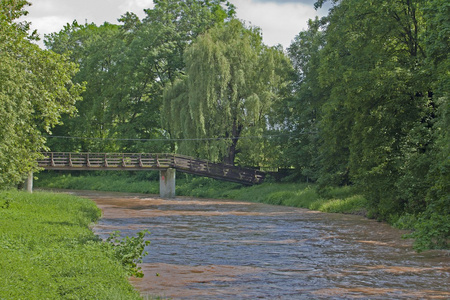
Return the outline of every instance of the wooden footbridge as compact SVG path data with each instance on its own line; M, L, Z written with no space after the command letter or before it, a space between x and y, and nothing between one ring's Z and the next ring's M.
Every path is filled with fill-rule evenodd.
M153 153L84 153L62 152L42 152L43 158L38 160L38 166L48 170L126 170L130 171L151 170L160 170L160 193L162 197L171 197L175 196L175 170L186 173L192 174L249 185L262 183L265 173L256 169L244 168L226 164L212 162L183 155L162 153L157 154Z

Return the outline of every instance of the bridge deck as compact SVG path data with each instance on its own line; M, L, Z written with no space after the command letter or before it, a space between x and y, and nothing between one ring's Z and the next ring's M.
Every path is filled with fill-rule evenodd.
M83 153L61 152L43 152L43 158L38 160L38 166L50 170L150 170L161 170L173 168L182 172L246 184L257 184L262 182L264 178L264 172L255 169L243 168L225 164L214 163L209 161L182 155L162 153L157 154L151 153Z

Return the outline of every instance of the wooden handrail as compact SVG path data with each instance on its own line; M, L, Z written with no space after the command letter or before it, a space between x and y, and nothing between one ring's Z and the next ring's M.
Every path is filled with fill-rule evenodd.
M162 153L86 153L64 152L42 152L43 158L38 160L38 166L45 169L62 170L143 170L154 169L158 170L170 168L174 168L179 171L218 179L237 182L245 184L254 184L261 183L264 179L265 173L256 169L244 168L222 163L216 163L206 160L178 154Z

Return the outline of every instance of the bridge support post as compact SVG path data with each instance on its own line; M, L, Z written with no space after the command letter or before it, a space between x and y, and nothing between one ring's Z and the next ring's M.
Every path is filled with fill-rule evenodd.
M24 188L27 192L32 193L33 189L33 172L30 172L28 175L28 176L25 181Z
M165 198L174 198L175 196L175 184L176 170L172 168L169 168L164 170L160 170L160 197Z

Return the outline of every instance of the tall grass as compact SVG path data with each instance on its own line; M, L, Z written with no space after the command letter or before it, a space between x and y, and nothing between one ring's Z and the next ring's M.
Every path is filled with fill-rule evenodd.
M0 191L0 299L140 299L139 293L134 290L127 280L125 271L119 262L115 259L110 245L99 240L89 228L92 223L100 217L101 212L92 201L68 195L45 193L40 192L31 194L14 191Z
M229 193L230 198L270 204L304 208L326 212L338 213L365 214L367 202L362 196L357 194L351 187L340 187L331 189L324 195L320 195L313 184L299 183L266 183L264 184L250 187L243 190L236 190Z

